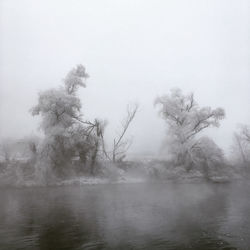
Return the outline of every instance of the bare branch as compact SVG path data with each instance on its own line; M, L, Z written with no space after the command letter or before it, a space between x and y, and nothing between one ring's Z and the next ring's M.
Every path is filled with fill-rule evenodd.
M129 142L124 142L123 139L128 129L136 114L138 110L138 106L136 103L135 106L131 109L128 105L127 110L127 115L123 123L122 124L122 129L121 133L117 139L114 139L113 145L112 156L113 161L115 162L118 154L122 153L117 151L122 148L123 148L124 154L128 149Z

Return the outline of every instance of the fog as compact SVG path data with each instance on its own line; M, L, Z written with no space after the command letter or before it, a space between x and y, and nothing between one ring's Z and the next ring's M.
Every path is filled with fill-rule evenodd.
M28 249L135 249L207 249L216 250L221 249L247 249L250 243L249 232L249 183L241 186L233 185L210 185L198 183L194 184L157 184L152 185L144 184L114 186L114 185L78 187L4 190L0 190L2 201L0 205L0 230L6 236L0 238L0 249L15 249L19 248Z
M45 0L41 1L23 0L0 0L0 242L0 249L156 249L249 249L250 219L249 181L250 177L250 33L249 28L250 4L248 0L188 0L106 0Z
M226 110L226 119L222 121L219 129L211 128L207 133L227 152L232 141L232 135L238 124L250 124L249 114L250 96L249 71L250 48L249 37L249 1L224 0L168 1L96 1L81 1L77 0L61 1L1 0L0 9L0 137L20 137L32 133L37 134L38 119L34 119L28 111L36 102L38 92L59 85L66 74L73 66L80 63L85 66L90 77L87 81L87 88L80 91L84 114L90 119L98 117L108 120L107 137L112 138L126 110L127 103L137 102L141 105L137 115L127 134L134 136L133 144L130 149L130 153L157 153L161 146L166 129L153 104L155 97L167 93L172 87L178 87L188 93L193 91L197 101L201 106L222 107Z

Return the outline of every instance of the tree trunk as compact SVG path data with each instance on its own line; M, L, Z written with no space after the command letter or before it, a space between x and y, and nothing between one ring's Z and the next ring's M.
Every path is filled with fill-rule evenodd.
M92 176L93 175L95 174L94 171L95 168L97 155L99 146L99 140L96 140L95 144L95 148L91 158L90 172Z

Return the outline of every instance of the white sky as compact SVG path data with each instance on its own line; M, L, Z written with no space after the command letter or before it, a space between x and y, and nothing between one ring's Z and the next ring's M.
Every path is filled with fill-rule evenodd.
M38 91L57 86L68 71L77 64L83 63L91 77L88 79L87 88L80 91L80 96L83 103L83 110L88 118L100 117L109 120L108 137L112 136L115 128L119 127L119 123L125 113L127 103L137 101L140 105L140 110L128 134L134 135L134 142L130 152L158 151L165 134L164 123L158 116L153 104L155 97L167 93L172 87L180 87L185 92L194 91L196 99L201 105L220 106L226 109L226 118L219 129L210 129L209 133L223 149L228 149L231 142L233 132L239 123L250 123L250 40L249 31L250 1L244 0L117 0L0 0L0 137L21 136L36 132L38 121L28 113L29 108L36 103Z

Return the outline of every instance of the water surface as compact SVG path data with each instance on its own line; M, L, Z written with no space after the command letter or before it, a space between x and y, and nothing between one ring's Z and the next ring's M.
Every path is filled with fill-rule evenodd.
M124 184L104 184L88 186L70 187L7 189L0 189L0 250L31 249L109 249L190 249L250 249L250 184L241 182L232 184L170 183Z

